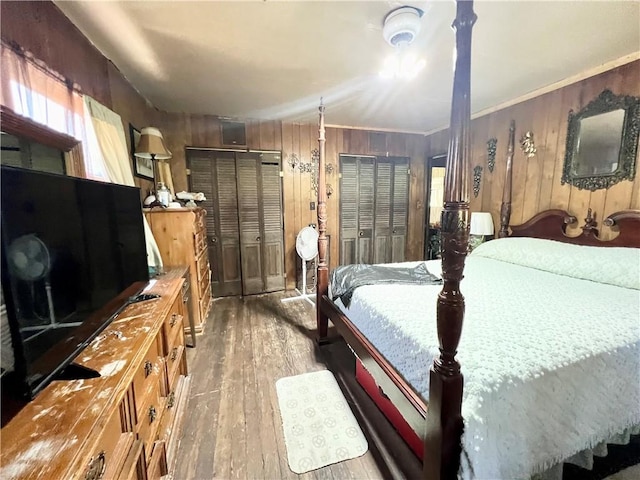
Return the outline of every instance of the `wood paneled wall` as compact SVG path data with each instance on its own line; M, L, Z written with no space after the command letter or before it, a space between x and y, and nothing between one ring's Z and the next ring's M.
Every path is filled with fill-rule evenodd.
M512 118L516 121L516 140L529 130L533 131L538 155L528 160L518 147L514 156L512 224L518 224L547 208L563 208L583 219L590 206L600 220L612 212L627 208L640 208L640 174L633 182L624 181L606 190L590 192L559 184L564 156L568 113L570 109L579 110L607 87L615 93L640 96L640 60L476 119L472 121L472 167L483 166L481 189L478 197L471 197L471 211L491 211L497 228L503 184L509 123ZM220 121L215 115L191 115L160 112L151 106L120 73L51 2L0 2L0 34L4 40L31 52L51 68L80 86L83 91L121 115L128 140L129 122L138 128L154 124L161 129L173 154L171 162L176 191L187 189L185 146L222 148ZM328 233L331 237L330 258L331 268L338 263L339 155L344 153L406 156L411 158L411 179L409 197L409 228L407 238L407 259L422 259L425 216L425 158L447 151L448 134L446 130L427 136L396 133L377 133L373 143L369 131L328 127L326 134L327 162L334 165L333 174L327 177L334 191L328 202ZM249 149L282 151L284 212L285 266L288 287L293 287L298 260L295 251L295 236L301 228L316 221L316 213L309 205L317 200L311 186L311 175L290 167L288 161L294 153L301 162L310 162L312 149L317 148L317 125L273 121L247 121L247 145ZM487 140L492 137L498 138L495 170L490 173L487 168ZM153 184L135 177L144 197ZM327 109L327 122L331 123L331 105Z
M640 177L637 173L634 181L623 181L607 189L590 192L560 182L564 159L569 110L579 111L607 88L618 94L640 96L640 61L635 61L614 69L473 120L471 124L472 146L471 169L478 165L483 166L481 187L478 197L471 196L470 211L487 211L492 213L495 226L499 229L499 217L504 181L509 125L512 118L516 123L516 144L513 167L513 190L511 224L520 224L539 212L551 208L564 209L578 217L580 223L570 228L577 234L588 209L592 207L601 228L601 220L613 212L625 209L640 209ZM427 156L446 152L449 131L445 130L426 137ZM518 141L526 131L533 131L537 154L532 158L527 159L520 147ZM491 174L487 167L487 140L493 136L498 139L495 169ZM608 238L612 232L605 226L600 230L603 237Z
M285 269L288 289L295 285L296 271L299 261L295 249L295 241L298 231L305 226L317 223L316 211L310 204L317 202L315 192L312 188L312 177L310 173L301 173L299 167L291 168L289 161L294 154L300 162L310 162L312 150L318 148L318 124L305 124L275 121L246 121L247 148L258 150L274 150L282 152L285 253ZM422 255L424 215L424 139L422 135L395 133L378 133L377 138L386 148L382 151L376 151L370 143L370 131L335 128L326 128L326 160L333 165L333 173L327 176L327 183L332 186L333 192L328 201L328 234L330 238L330 267L336 266L339 259L338 247L339 219L339 154L346 154L405 156L411 158L411 173L409 221L409 229L407 237L407 259L420 259ZM175 186L178 191L188 188L185 158L185 147L226 148L222 145L220 119L216 116L204 115L167 114L164 118L162 129L173 156L171 162ZM326 119L330 119L329 107Z
M30 52L38 59L67 79L79 85L82 91L117 113L121 116L127 139L129 143L129 122L139 129L145 126L156 125L163 114L149 104L124 77L111 61L104 57L63 13L50 1L37 2L3 1L0 5L0 34L3 40ZM137 187L141 187L141 196L146 196L153 183L134 176Z

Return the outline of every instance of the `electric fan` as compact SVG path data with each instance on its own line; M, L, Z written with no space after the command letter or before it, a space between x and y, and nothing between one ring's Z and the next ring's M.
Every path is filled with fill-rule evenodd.
M32 304L36 303L34 291L36 281L44 280L45 290L47 301L49 324L25 327L20 330L24 331L34 331L39 332L29 338L30 339L52 328L71 327L79 326L82 322L70 323L57 323L56 321L49 274L51 269L51 258L48 250L43 241L33 234L27 234L16 239L9 245L7 257L8 267L12 274L21 280L31 284Z
M315 259L318 253L318 245L317 245L319 234L312 226L307 226L300 230L296 239L296 250L302 262L302 292L296 288L296 290L300 295L283 299L282 302L286 302L301 299L306 299L309 303L314 304L311 298L316 296L313 294L307 294L307 262Z

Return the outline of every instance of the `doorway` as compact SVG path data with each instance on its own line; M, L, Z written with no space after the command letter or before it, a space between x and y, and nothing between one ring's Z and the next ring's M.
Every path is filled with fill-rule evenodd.
M440 258L440 222L444 199L444 185L447 154L442 153L428 158L426 164L426 210L424 241L425 249L424 256L425 260L431 260Z
M237 151L187 148L187 159L190 191L204 193L207 199L203 206L207 209L206 224L212 279L212 289L214 296L248 295L276 291L285 289L281 159L281 152L251 151Z

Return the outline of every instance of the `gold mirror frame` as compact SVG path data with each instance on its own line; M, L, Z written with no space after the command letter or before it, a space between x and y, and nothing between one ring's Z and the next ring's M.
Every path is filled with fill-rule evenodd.
M638 145L638 137L640 130L640 98L631 96L616 95L607 89L576 114L571 110L568 117L568 126L565 157L561 184L568 183L580 189L586 189L592 191L609 187L623 180L633 180L635 176L636 164L636 156ZM622 130L622 135L616 170L610 173L587 175L576 175L574 165L577 159L576 147L580 139L580 128L581 120L619 109L625 110Z

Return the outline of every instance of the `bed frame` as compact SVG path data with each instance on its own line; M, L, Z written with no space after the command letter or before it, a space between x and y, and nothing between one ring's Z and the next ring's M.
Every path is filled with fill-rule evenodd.
M431 367L428 408L424 400L401 376L333 303L328 296L329 271L327 261L328 240L325 177L325 140L324 105L319 106L319 150L317 214L319 232L317 274L317 340L321 343L327 341L329 319L375 379L379 386L414 431L424 433L423 477L427 479L456 479L460 461L463 421L461 412L463 381L459 364L455 357L462 330L465 302L459 288L468 249L469 221L470 121L470 70L471 32L476 19L471 0L457 0L457 11L453 26L456 33L456 56L448 153L446 166L444 206L441 219L443 288L437 300L437 328L441 354ZM566 235L566 226L576 222L576 218L563 210L549 210L538 214L523 225L511 226L512 236L526 236L551 239L586 245L640 247L640 211L621 211L608 217L603 224L621 232L611 241L600 240L595 220L590 209L580 235L572 238ZM512 121L507 159L507 169L501 209L501 226L499 236L508 236L511 210L512 166L514 146L515 126Z

